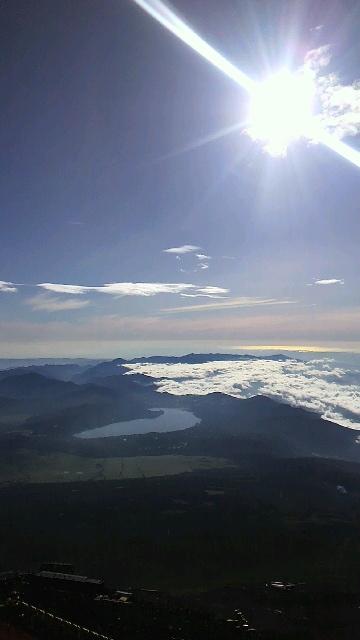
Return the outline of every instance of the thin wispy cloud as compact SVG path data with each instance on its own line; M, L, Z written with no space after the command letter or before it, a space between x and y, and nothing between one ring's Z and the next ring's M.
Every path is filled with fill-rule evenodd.
M181 245L183 246L164 249L163 252L175 255L176 258L179 262L179 271L183 273L190 272L196 272L202 270L207 270L209 267L209 261L211 260L211 256L201 252L201 247L193 245ZM183 259L187 260L186 269L184 269Z
M25 303L31 307L33 311L43 311L51 313L62 311L75 310L85 307L89 305L89 301L75 298L70 298L54 297L45 293L27 299Z
M335 285L337 284L344 285L344 281L343 279L331 278L329 279L324 279L316 280L315 283L317 285Z
M292 300L280 300L272 298L242 297L237 298L227 299L225 301L216 303L210 303L184 306L180 307L165 308L161 310L166 313L188 313L225 310L244 307L253 307L275 305L283 305L294 304L298 301ZM215 297L211 294L205 297Z
M162 251L165 253L173 254L177 255L181 255L189 253L196 252L201 250L201 247L193 245L181 245L183 246L169 248Z

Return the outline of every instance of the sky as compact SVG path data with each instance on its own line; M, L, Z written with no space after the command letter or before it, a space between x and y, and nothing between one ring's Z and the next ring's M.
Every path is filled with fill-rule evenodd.
M2 113L0 124L0 357L71 356L109 357L171 352L235 349L272 345L360 351L359 238L360 169L324 146L301 140L290 145L285 156L273 157L246 129L250 101L247 92L173 36L131 0L63 0L58 4L43 0L14 0L0 4L2 51L0 66ZM172 7L202 36L246 74L259 81L285 65L294 70L326 53L322 70L324 99L333 94L350 96L348 106L336 109L336 134L360 151L360 101L358 97L360 5L355 1L298 2L222 0L190 0L172 2Z

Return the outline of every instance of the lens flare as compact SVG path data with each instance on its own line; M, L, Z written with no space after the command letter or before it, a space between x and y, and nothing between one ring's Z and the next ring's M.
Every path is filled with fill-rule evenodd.
M253 139L261 141L268 152L275 156L284 156L290 143L303 137L307 138L311 137L314 126L313 108L315 91L314 79L310 73L303 73L293 74L285 69L270 77L256 88L251 95L249 115L249 126L247 131Z
M285 155L288 145L293 141L300 138L306 138L311 141L321 143L355 165L360 168L360 153L323 129L318 128L318 120L313 114L314 78L304 70L296 75L286 70L272 76L262 84L257 83L228 60L195 32L161 0L132 0L136 4L174 35L249 93L251 98L250 119L248 131L252 138L262 141L267 151L273 155Z

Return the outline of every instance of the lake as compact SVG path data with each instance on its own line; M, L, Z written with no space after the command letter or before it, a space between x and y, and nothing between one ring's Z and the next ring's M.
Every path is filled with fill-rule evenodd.
M149 411L162 411L160 415L153 418L144 418L112 423L104 426L80 432L74 435L79 438L87 439L142 434L153 432L168 432L187 429L197 424L199 420L192 412L179 409L152 409Z

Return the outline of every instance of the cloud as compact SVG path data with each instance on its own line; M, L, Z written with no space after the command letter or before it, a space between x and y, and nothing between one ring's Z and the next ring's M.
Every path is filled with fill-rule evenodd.
M174 247L162 250L164 251L162 252L179 255L195 252L201 250L201 247L193 245L183 245L179 247Z
M86 293L94 289L94 287L88 287L79 285L63 284L41 283L35 286L56 293L61 293L75 295L81 295Z
M37 287L59 294L83 295L91 292L108 294L119 297L126 296L142 296L147 297L159 294L181 294L185 292L202 293L208 294L209 293L227 293L229 289L224 289L217 287L211 287L199 288L195 285L187 283L139 283L124 282L120 283L111 283L98 286L86 286L66 284L60 284L46 283L38 284Z
M320 125L329 133L340 139L349 136L357 136L360 132L360 81L357 80L350 84L343 84L337 73L324 73L324 69L328 66L331 60L331 49L330 45L325 45L307 52L305 57L304 68L310 70L316 79L317 98L320 106L318 114L316 118Z
M322 68L327 67L331 60L330 46L331 45L327 44L314 49L307 52L304 59L304 65L312 70L317 74Z
M174 294L178 294L190 289L194 289L194 285L182 283L115 283L111 284L106 284L102 287L99 287L95 290L117 296L144 296L146 297L164 293Z
M200 293L192 294L187 294L183 293L182 292L181 297L194 298L208 298L223 299L227 297L225 296L210 294L204 294Z
M180 267L179 268L180 272L184 272L189 271L196 272L200 270L207 270L209 267L209 261L211 260L211 256L201 252L201 248L197 246L193 245L183 245L183 246L164 249L163 252L167 253L174 254L176 258L180 263ZM182 257L186 255L187 253L188 263L192 261L192 266L186 270L182 267ZM194 259L195 261L195 269L194 266Z
M89 304L89 300L79 300L71 298L54 297L45 293L46 294L40 294L30 298L25 301L27 305L31 306L33 311L39 311L54 312L72 310L83 308Z
M13 284L14 283L4 281L0 281L0 292L5 292L3 293L9 292L14 293L18 291L17 287Z
M158 379L158 391L179 395L191 394L202 395L214 392L220 392L242 398L258 395L265 395L282 401L288 404L301 407L318 413L324 418L352 428L360 429L360 371L353 371L336 366L332 360L325 359L306 362L289 359L278 361L270 359L233 362L211 362L197 365L179 364L141 364L127 365L132 373L143 373Z
M227 299L223 302L184 306L180 307L165 308L161 311L168 313L180 313L212 311L245 307L249 307L275 305L283 305L294 304L298 301L292 300L279 300L271 298L241 297L237 298ZM219 297L214 293L208 292L205 297ZM200 288L199 290L200 294L202 291Z
M319 32L323 30L324 26L325 25L319 24L309 30L312 31Z
M316 280L315 283L317 285L330 285L339 284L344 285L344 280L342 279L330 278L332 279L326 279Z
M229 289L224 288L215 286L206 286L201 288L200 289L199 287L198 292L204 294L224 294L229 293Z

